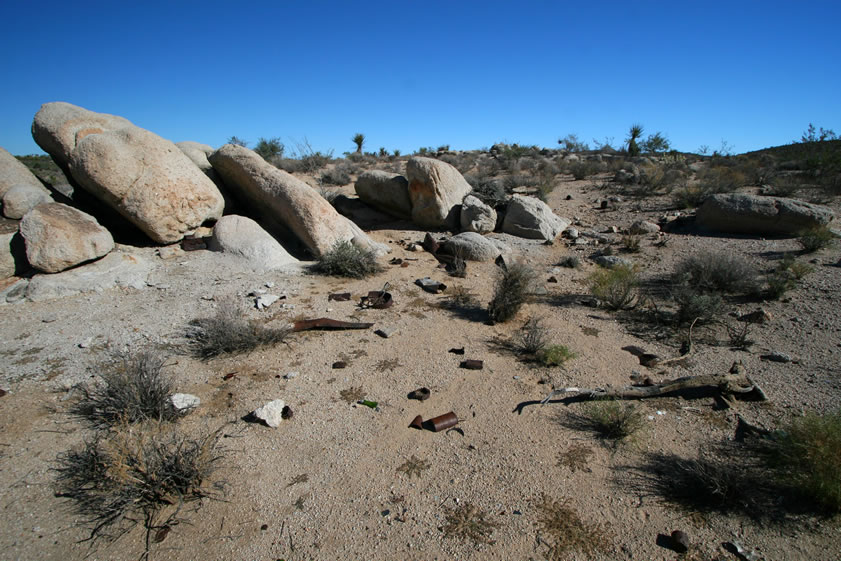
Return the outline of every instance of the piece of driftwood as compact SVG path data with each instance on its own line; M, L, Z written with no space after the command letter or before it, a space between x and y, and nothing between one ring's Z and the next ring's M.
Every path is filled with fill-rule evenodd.
M367 329L373 326L373 323L348 322L326 318L316 318L318 319L303 320L297 321L292 324L292 330L295 332L318 329L325 330Z
M642 386L627 386L615 388L609 387L603 388L587 389L572 387L555 390L542 400L543 405L557 395L568 393L575 393L580 399L639 399L670 395L703 390L708 393L735 397L742 400L767 401L767 397L761 388L746 375L740 363L734 363L730 373L722 375L709 375L689 376L665 381L657 384Z

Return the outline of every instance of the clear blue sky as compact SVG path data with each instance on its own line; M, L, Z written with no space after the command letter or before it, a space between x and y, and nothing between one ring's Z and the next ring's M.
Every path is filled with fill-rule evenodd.
M583 1L575 2L369 1L355 2L111 1L4 1L0 23L0 77L0 145L15 154L41 153L29 134L32 118L43 102L66 101L99 112L117 114L172 141L194 140L218 147L234 134L254 144L259 137L280 137L288 146L307 138L315 150L353 151L352 134L365 133L367 151L382 147L409 153L420 147L448 144L454 149L478 149L501 141L555 147L558 139L572 132L587 141L612 137L619 145L631 124L642 123L647 132L663 131L676 149L692 151L705 144L716 150L724 139L738 153L797 140L810 122L841 133L841 4L838 0L815 2L741 1L715 2Z

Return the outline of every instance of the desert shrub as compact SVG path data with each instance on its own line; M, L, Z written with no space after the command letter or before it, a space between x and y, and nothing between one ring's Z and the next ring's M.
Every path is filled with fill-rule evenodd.
M813 272L814 268L809 264L797 261L795 259L791 254L785 254L776 267L778 272L783 272L787 271L793 275L795 279L800 280L804 278L807 275Z
M754 343L750 339L750 333L751 323L747 321L738 321L734 323L726 322L725 327L731 348L745 350Z
M672 202L678 209L685 209L694 208L700 206L704 200L714 193L703 185L699 184L689 185L691 184L684 184L673 189L671 193Z
M821 225L806 230L800 233L798 240L802 247L805 253L812 253L830 246L833 242L835 237L831 230L826 225Z
M779 175L770 179L770 190L767 194L780 197L791 197L798 191L802 184L792 175Z
M269 161L282 157L285 147L279 138L274 138L268 139L261 137L254 149L254 152L261 156L264 160Z
M773 432L770 438L763 441L760 445L761 454L769 466L773 468L784 482L790 485L798 492L832 513L841 512L841 411L827 414L807 413L804 417L795 418L780 430Z
M568 172L573 175L574 179L578 180L582 180L597 174L602 170L598 162L586 160L584 161L574 162L568 166Z
M581 261L580 257L576 255L569 255L561 258L558 263L559 266L574 269L580 267Z
M633 266L618 266L610 269L602 268L591 274L588 279L591 294L599 300L608 308L614 310L619 310L631 308L635 305L638 298L638 275Z
M571 359L576 358L577 355L564 345L559 345L549 345L537 353L538 360L545 366L550 367L561 366Z
M560 145L562 150L570 152L581 152L590 150L589 145L584 141L580 140L576 134L569 134L563 138L558 140L558 144Z
M707 192L712 193L722 193L731 192L745 185L746 179L744 175L736 169L726 166L714 166L706 169L699 173L699 180Z
M465 178L472 187L471 194L493 208L500 208L504 205L510 192L501 179L485 176L481 177L473 175L466 175Z
M85 442L81 447L58 456L55 468L57 495L71 501L72 509L81 516L85 525L91 526L91 538L108 537L110 529L117 530L117 537L142 520L148 531L171 524L181 505L205 498L221 498L222 485L211 486L207 483L223 456L218 446L220 431L198 438L191 438L177 433L172 429L152 423L141 427L98 433L94 439ZM175 511L162 523L157 517L159 511L169 508Z
M796 279L793 273L789 271L777 271L767 277L766 282L767 285L765 294L766 298L773 300L779 300L790 290L796 287Z
M214 317L194 319L189 323L186 334L191 352L199 358L207 359L226 354L237 354L251 351L262 346L270 346L284 341L290 333L289 328L268 328L258 323L245 318L239 306L231 299L223 299L218 303Z
M729 253L710 251L703 251L684 259L677 264L673 277L675 284L687 284L701 291L718 291L728 293L748 293L756 290L758 271L742 257L733 253Z
M624 250L631 253L638 253L640 250L641 241L641 237L637 235L626 235L622 237L621 242Z
M72 413L86 420L94 426L104 427L126 423L134 423L144 421L171 421L177 417L178 413L171 405L169 398L172 393L173 383L162 371L166 358L162 354L149 350L129 354L119 354L99 366L96 376L98 380L93 385L80 387L83 396L71 408Z
M452 257L451 263L447 264L446 269L450 276L458 278L466 278L467 274L467 262L463 255L464 251L460 249L456 249L455 253Z
M351 178L349 174L349 166L342 164L338 164L332 168L321 173L320 178L320 182L323 184L340 186L349 184L351 182Z
M504 322L513 318L527 299L534 286L536 275L533 269L523 264L515 263L502 269L495 284L494 293L488 307L488 312L491 320L495 322Z
M315 272L326 275L353 278L364 278L375 274L383 270L382 266L378 263L376 255L373 251L361 248L346 240L339 240L332 247L319 258L313 269Z
M629 156L636 156L640 155L640 147L637 141L641 139L644 129L641 124L633 124L630 128L626 141L627 151Z
M714 322L724 311L724 300L720 294L701 291L686 285L680 285L673 291L672 296L677 306L677 322L683 324L698 320L702 323Z
M456 507L447 511L445 515L446 522L441 529L446 537L472 540L474 544L487 543L492 543L490 537L499 524L491 519L489 514L468 503L462 503Z
M570 551L578 551L590 558L594 558L599 553L605 553L608 549L609 541L605 533L604 527L598 523L585 523L566 500L556 501L545 495L536 506L537 514L537 524L543 537L539 540L549 547L546 557L552 561L569 559Z
M453 309L472 309L479 306L479 302L475 295L463 286L459 285L451 287L447 292L448 297L445 303L445 307Z
M545 348L548 340L548 331L542 324L541 318L537 317L530 317L517 333L515 337L515 346L519 353L530 355L535 355Z
M326 187L322 186L318 188L318 192L326 201L332 205L337 198L342 194L339 190Z
M644 426L644 416L642 411L633 405L629 405L624 402L616 400L607 400L585 404L581 413L572 413L567 416L564 424L578 430L587 430L595 433L602 438L617 441L623 440L633 435Z

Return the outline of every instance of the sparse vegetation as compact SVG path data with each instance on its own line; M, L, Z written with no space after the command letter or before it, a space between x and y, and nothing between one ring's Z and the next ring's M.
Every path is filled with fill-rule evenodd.
M609 309L614 310L621 310L634 307L638 299L638 293L637 289L638 283L637 273L633 266L618 266L610 269L602 268L591 274L588 280L591 293Z
M186 334L192 353L199 358L208 359L225 354L238 354L251 351L262 346L268 346L283 342L288 336L290 332L289 328L269 328L245 318L241 309L233 299L223 299L217 304L216 313L213 317L191 320Z
M602 526L597 523L584 523L567 500L558 501L544 495L536 506L538 516L536 524L544 537L542 541L550 548L546 554L547 558L554 561L567 560L571 551L577 551L589 557L598 553L605 553L608 549L609 543Z
M445 537L464 539L469 539L476 544L486 543L492 543L490 536L499 525L495 522L488 519L488 514L469 503L464 502L452 509L448 509L445 515L446 523L442 528Z
M680 285L673 290L672 295L677 305L677 320L679 324L685 324L697 320L703 323L708 323L716 320L724 311L724 301L721 295L717 293L705 292L694 287L685 285Z
M801 280L806 276L814 271L814 268L809 264L797 261L795 259L791 254L786 254L779 262L777 268L777 272L789 272L796 280Z
M641 150L637 142L642 136L644 129L641 124L635 124L630 127L626 142L628 155L633 157L640 155Z
M352 387L340 391L340 398L347 403L351 404L363 399L364 399L366 394L362 387Z
M674 283L678 285L683 284L689 285L701 291L715 291L727 293L749 293L756 290L757 284L758 271L741 256L731 252L702 251L679 262L673 276Z
M536 275L533 269L523 264L515 263L508 266L500 273L495 285L493 297L488 307L488 313L493 322L504 322L513 318L527 299L534 286Z
M352 138L352 142L356 145L356 153L361 154L363 149L364 141L365 143L365 138L364 134L360 133L356 133Z
M431 465L428 461L422 460L413 455L396 469L397 471L405 474L410 479L415 476L420 477L424 471L428 469Z
M630 235L630 234L622 237L621 241L623 248L626 252L633 253L637 253L640 251L641 241L641 237L637 235Z
M575 269L580 267L581 261L580 257L576 255L568 255L561 258L558 262L558 266Z
M365 278L381 272L383 268L377 260L376 255L373 251L361 248L346 240L339 240L331 248L319 258L313 269L316 273L332 276L355 278Z
M635 405L629 405L622 401L614 400L587 403L583 408L583 412L579 414L570 414L567 424L575 428L594 432L602 438L617 441L624 440L638 432L644 426L644 416L641 410Z
M833 243L835 237L831 230L826 225L821 225L801 232L798 240L802 247L805 253L812 253L828 247Z
M349 165L339 163L332 168L321 173L320 180L322 184L341 186L349 184L351 182L351 178L349 174Z
M84 419L96 427L105 427L147 421L171 421L177 419L178 413L172 406L169 399L173 387L172 380L162 372L166 358L161 354L150 349L132 354L116 355L98 367L97 382L91 386L81 386L82 397L71 409L72 413Z
M570 360L576 358L577 355L564 345L555 344L547 346L537 353L538 360L545 366L552 367L561 366Z
M542 319L538 317L530 317L517 333L515 339L515 345L519 353L527 355L536 355L545 348L548 341L548 331L542 324Z
M261 137L253 150L265 160L270 162L277 158L282 157L285 147L279 138L274 138L268 139Z
M571 472L582 471L590 472L591 470L588 466L589 462L593 455L593 450L589 445L582 443L577 443L570 446L566 451L559 454L557 466L569 468Z

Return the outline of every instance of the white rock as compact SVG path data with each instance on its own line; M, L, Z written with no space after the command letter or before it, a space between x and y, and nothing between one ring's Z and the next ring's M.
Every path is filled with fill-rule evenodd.
M282 421L282 412L285 405L284 401L280 399L272 401L257 409L253 413L254 417L263 421L267 425L272 428L278 427Z
M280 297L276 295L268 294L258 296L255 300L255 305L258 310L266 309L267 308L280 299Z
M169 399L172 406L178 413L185 413L199 406L201 402L200 398L192 394L180 393L175 393L170 396Z

